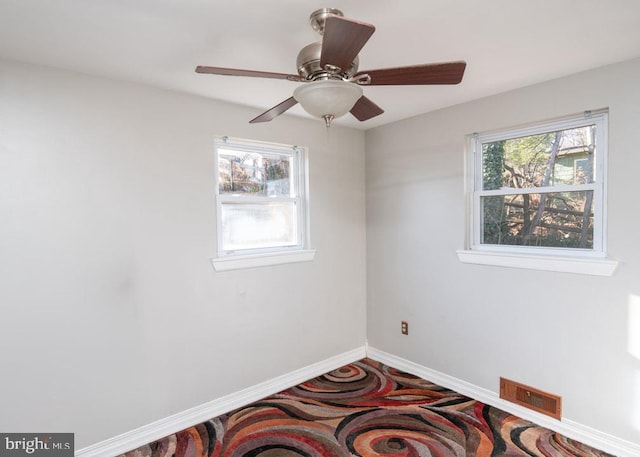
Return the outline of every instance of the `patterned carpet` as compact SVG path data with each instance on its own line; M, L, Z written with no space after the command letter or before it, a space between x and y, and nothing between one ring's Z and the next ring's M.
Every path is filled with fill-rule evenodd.
M124 454L124 457L330 457L338 456L441 457L492 457L541 456L611 457L606 454L500 410L369 359L364 359L313 379L275 395Z

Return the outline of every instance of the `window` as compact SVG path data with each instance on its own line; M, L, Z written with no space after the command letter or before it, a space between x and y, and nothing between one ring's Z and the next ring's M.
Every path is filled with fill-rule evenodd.
M607 112L592 113L587 112L583 115L522 128L490 133L473 135L470 173L472 181L469 249L458 254L465 261L561 271L576 271L566 265L585 265L585 260L592 259L592 265L598 264L608 271L616 263L606 261L605 214L605 171L607 148ZM541 262L541 256L551 260ZM583 270L595 270L590 266Z
M213 259L216 270L268 265L309 259L307 225L306 178L306 149L292 146L221 137L215 140L215 156L217 165L216 188L217 230L217 258Z

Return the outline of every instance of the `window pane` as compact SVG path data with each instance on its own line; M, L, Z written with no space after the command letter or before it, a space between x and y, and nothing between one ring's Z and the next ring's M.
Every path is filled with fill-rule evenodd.
M296 206L294 202L271 202L263 204L223 203L221 207L222 217L222 248L226 251L272 247L294 246L298 244L296 216Z
M593 191L526 194L481 197L482 225L482 244L530 246L539 246L557 248L593 248Z
M582 127L574 128L534 135L491 142L482 144L482 190L496 190L502 188L531 188L558 185L576 185L594 182L595 124Z
M219 180L219 194L236 194L256 196L293 196L292 167L292 155L286 154L249 152L220 148L218 152Z

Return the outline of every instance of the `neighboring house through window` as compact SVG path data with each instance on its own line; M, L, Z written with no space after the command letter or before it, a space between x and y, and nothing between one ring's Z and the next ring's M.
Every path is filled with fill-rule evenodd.
M224 137L215 139L215 157L217 166L216 181L217 257L213 260L216 270L251 267L305 260L313 258L313 252L308 249L307 169L305 148Z
M600 274L612 274L615 263L606 260L606 203L607 112L601 111L555 121L541 123L527 127L473 135L469 164L471 209L468 248L458 252L461 260L475 263ZM594 261L584 269L585 259Z

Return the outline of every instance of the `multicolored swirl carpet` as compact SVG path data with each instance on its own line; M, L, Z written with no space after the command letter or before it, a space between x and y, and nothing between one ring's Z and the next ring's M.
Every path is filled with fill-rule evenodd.
M369 359L364 359L315 378L285 391L126 453L123 457L343 457L351 456L370 457L497 457L536 456L612 457L606 453L596 450L527 421L424 380Z

